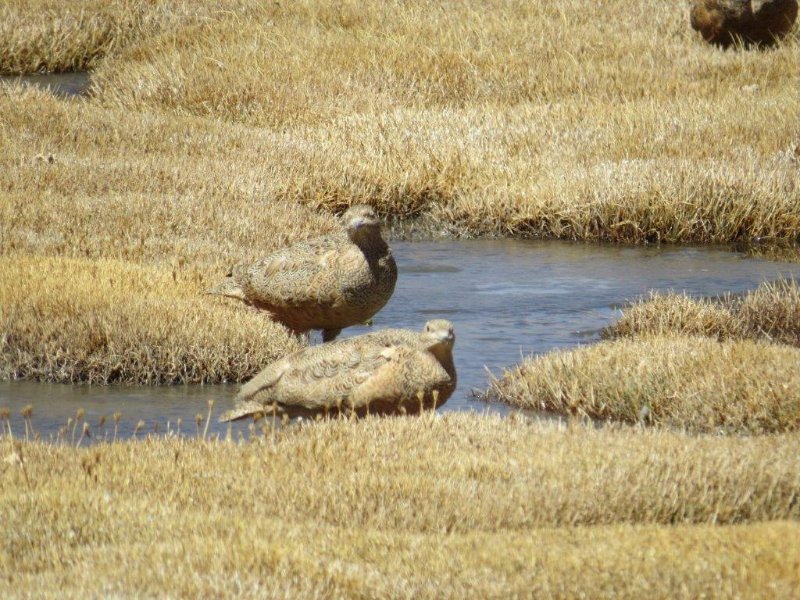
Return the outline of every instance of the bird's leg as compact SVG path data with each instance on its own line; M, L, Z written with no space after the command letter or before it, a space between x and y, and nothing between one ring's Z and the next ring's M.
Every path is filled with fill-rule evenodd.
M322 329L322 339L323 343L327 342L332 341L341 333L341 328L339 329Z

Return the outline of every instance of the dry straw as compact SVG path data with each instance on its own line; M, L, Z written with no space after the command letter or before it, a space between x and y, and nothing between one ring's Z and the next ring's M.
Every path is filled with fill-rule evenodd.
M196 282L175 281L167 270L116 261L36 258L0 256L4 276L0 280L0 327L5 333L0 342L0 374L6 377L40 379L63 382L82 381L93 383L182 383L239 381L255 373L265 364L283 354L299 347L299 342L259 313L205 300Z
M210 18L223 7L217 2L173 0L157 3L120 0L5 0L0 7L0 38L4 41L0 55L0 73L27 73L43 71L73 71L95 67L101 59L136 40L156 35ZM235 8L234 2L226 1L230 8Z
M715 299L693 298L678 294L653 294L649 297L625 308L620 319L604 331L604 337L611 338L653 334L675 333L710 336L720 340L731 339L759 339L787 344L800 347L800 288L794 280L779 280L771 283L764 283L755 290L739 296L725 296Z
M281 595L277 590L340 595L450 597L526 594L532 589L547 595L638 596L650 594L722 596L767 590L787 597L797 582L797 545L784 543L798 534L796 523L775 520L799 518L796 494L800 481L796 434L751 437L696 437L656 430L556 426L472 415L448 415L443 418L401 418L330 421L283 429L245 444L169 439L98 445L86 450L31 443L22 447L30 488L19 465L0 465L0 511L4 516L0 561L14 579L0 578L0 594L25 588L33 593L63 593L142 595ZM720 569L732 568L729 577L719 578Z
M452 5L369 2L334 6L314 1L272 4L241 2L228 14L204 2L205 19L184 21L185 6L179 2L155 13L176 23L157 36L143 29L97 68L91 112L104 105L110 112L92 117L78 105L57 109L74 130L95 119L115 122L113 141L96 140L113 152L123 149L132 170L87 156L81 167L92 180L114 174L106 189L122 174L130 181L143 157L167 146L156 162L162 175L132 182L134 189L144 185L174 197L193 192L206 198L218 173L230 192L255 178L265 200L296 200L330 209L365 200L396 216L426 215L455 231L631 241L797 240L797 162L799 99L796 93L798 45L793 36L772 52L721 52L706 45L688 30L685 13L671 4L613 2L596 6L573 0L556 4L500 2L488 12L480 2ZM83 136L58 138L71 177L76 179L74 154ZM17 9L10 21L19 29L38 18L36 12ZM31 138L39 154L55 135L44 133ZM16 127L29 120L4 107ZM174 169L188 157L194 160L188 171ZM52 127L59 114L38 119ZM164 128L181 132L174 138Z
M528 358L492 382L486 397L522 407L634 423L639 421L695 431L760 433L797 430L800 426L800 350L792 347L744 341L719 342L708 338L679 336L647 336L631 340L624 339Z

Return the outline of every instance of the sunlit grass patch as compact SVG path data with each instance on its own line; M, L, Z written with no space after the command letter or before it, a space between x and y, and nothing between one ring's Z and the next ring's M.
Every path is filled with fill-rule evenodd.
M86 109L53 107L29 95L16 109L6 106L13 157L34 145L34 152L72 152L90 129L98 140L79 168L87 177L83 189L98 187L106 175L109 190L149 187L155 194L203 196L227 183L230 191L248 190L268 202L296 202L337 211L352 203L369 202L387 215L403 218L425 215L443 231L469 235L506 235L634 242L738 242L796 243L800 221L796 149L800 143L797 60L800 47L792 37L771 52L722 52L708 46L689 30L684 10L674 5L618 2L589 6L577 0L558 4L499 2L488 14L482 4L465 3L444 8L438 4L293 2L267 5L243 0L233 8L205 2L199 12L214 17L177 22L168 31L139 38L102 62L93 76L96 94ZM76 177L56 169L44 181L20 179L36 192L74 188ZM118 161L106 166L97 156L125 146L135 169L125 169ZM165 14L183 15L187 7L179 2L162 7ZM138 156L159 149L158 164L148 164ZM18 20L35 22L38 13L19 11Z
M96 445L86 449L0 440L4 460L0 465L0 511L4 516L4 534L0 540L0 563L15 581L0 577L0 585L49 593L52 589L152 594L247 595L256 591L278 595L286 589L302 594L328 589L350 595L420 595L430 597L541 592L544 596L592 591L633 597L649 591L728 595L752 589L788 594L797 579L794 537L796 523L754 522L799 518L796 497L800 476L796 434L748 437L691 436L659 430L552 425L466 414L431 417L331 421L281 429L243 444L185 439L159 439Z
M683 9L671 4L612 2L601 6L570 0L558 4L498 2L488 12L480 1L443 6L436 2L405 3L397 2L330 3L313 0L283 4L245 3L247 20L232 12L219 20L178 28L166 35L149 37L129 46L99 67L97 81L103 99L133 108L167 109L262 125L319 124L339 115L384 113L397 108L461 109L485 104L500 109L528 103L538 105L559 101L572 105L598 102L607 114L614 105L630 103L623 113L632 118L640 100L689 99L701 115L710 109L703 101L710 96L719 99L735 91L743 102L742 85L751 92L776 92L783 82L797 77L793 64L799 48L789 41L772 53L722 53L709 48L689 29ZM624 147L637 134L632 127L619 131ZM591 142L598 129L583 130L585 140Z
M330 214L318 213L273 193L276 177L262 157L276 138L271 132L228 127L198 119L135 114L103 109L85 102L63 102L40 90L0 89L1 126L9 135L0 137L0 250L89 258L118 258L126 261L183 263L190 267L206 267L210 278L220 276L236 261L254 259L289 243L331 231L337 225Z
M11 255L0 258L3 275L0 281L0 375L6 378L25 378L59 382L122 383L183 383L240 381L250 376L274 359L299 347L299 342L262 314L201 296L203 275L193 268L140 266L120 261L33 257Z
M800 289L794 280L780 280L775 282L762 284L759 288L740 296L726 296L718 299L694 298L678 294L654 294L624 309L619 320L604 330L604 337L610 338L657 334L674 333L709 336L720 340L729 339L760 339L800 346Z
M101 59L131 43L183 25L205 21L221 10L223 5L215 1L199 1L173 0L157 2L114 0L5 0L0 7L0 73L19 73L75 71L94 67Z
M210 512L224 500L231 513L297 521L311 520L332 525L435 533L512 530L551 526L626 523L736 523L800 517L795 499L800 472L796 433L762 436L694 436L682 433L632 427L564 426L471 414L450 414L434 418L427 414L420 417L401 417L328 420L246 434L245 443L204 441L186 426L188 437L148 438L135 442L97 444L76 453L73 444L21 443L31 492L45 494L50 490L78 490L85 482L84 457L98 464L91 469L91 488L123 496L135 489L146 490L151 499L176 496ZM22 494L27 487L21 470L4 470L6 497ZM11 448L7 434L2 440L4 448Z
M683 158L609 162L602 149L616 137L615 127L605 125L604 139L590 145L547 135L552 127L573 129L578 108L544 110L529 106L512 107L505 112L485 107L443 114L413 110L384 115L342 117L318 128L299 128L286 133L192 117L122 111L89 103L60 102L41 92L0 91L9 134L0 146L0 159L7 167L0 176L8 201L25 209L11 211L15 227L8 232L11 238L48 215L39 205L75 205L69 214L80 215L80 230L94 223L84 213L99 202L132 204L119 216L151 235L169 236L187 229L181 222L192 216L194 230L219 239L230 257L235 246L251 248L257 231L265 248L273 238L290 240L304 224L324 223L322 219L308 220L312 209L339 211L351 203L367 202L387 216L401 218L425 216L440 230L467 235L494 234L624 242L722 242L767 237L779 243L795 242L800 227L800 203L793 188L797 167L786 161L771 162L758 152L721 148L719 157L707 159L691 156L692 139L674 141L688 152ZM670 126L653 110L637 130L648 132ZM44 234L63 235L55 221ZM574 163L573 145L587 155ZM752 163L753 169L742 171L738 162ZM689 119L693 109L687 103L682 109ZM706 135L702 127L690 137Z
M14 572L13 584L0 580L0 591L10 596L22 588L39 597L78 597L86 593L99 595L240 598L305 598L310 597L411 598L519 597L556 598L588 596L638 599L643 597L710 598L766 597L791 600L798 586L796 544L786 543L800 535L800 525L791 521L729 526L688 525L678 526L607 526L584 528L535 529L519 532L418 535L401 531L366 530L218 514L200 515L190 508L179 524L166 527L176 538L151 534L152 542L78 545L69 549L69 568L46 562L35 572L28 568Z
M794 122L800 107L795 93L797 46L789 43L767 57L758 53L717 53L693 38L680 11L670 4L633 9L626 3L589 7L582 3L517 5L501 3L489 18L481 7L389 4L343 5L334 10L323 3L307 2L265 9L247 23L232 19L153 40L104 64L97 73L98 102L127 109L197 115L288 132L295 165L308 165L305 171L281 168L279 195L335 209L351 202L370 202L387 214L402 217L429 215L445 230L460 233L620 241L718 242L763 239L796 244L800 220L794 148L800 141ZM648 28L641 28L640 10L648 10ZM242 61L255 67L241 71ZM632 51L641 61L629 61Z
M490 386L486 397L521 407L633 423L639 422L695 431L759 433L796 430L800 425L800 350L792 347L747 341L719 342L709 338L677 336L650 336L641 338L617 340L569 350L562 350L526 359L519 365L508 370Z

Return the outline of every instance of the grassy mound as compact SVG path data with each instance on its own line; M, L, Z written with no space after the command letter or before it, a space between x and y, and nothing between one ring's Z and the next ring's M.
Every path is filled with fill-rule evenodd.
M796 367L800 358L800 350L791 347L744 341L719 342L709 338L674 336L655 336L632 340L624 339L566 351L558 351L525 360L493 382L488 392L488 398L507 402L515 406L634 423L639 421L694 431L721 431L760 433L797 430L800 426L800 373Z
M93 76L95 96L89 104L108 108L107 117L142 131L166 114L183 133L160 158L165 170L186 159L189 147L202 148L192 158L223 174L223 181L253 177L252 163L258 166L261 198L281 202L294 201L335 211L350 203L368 201L388 215L404 218L425 215L445 231L471 235L493 234L629 242L739 242L797 243L800 226L797 150L800 141L797 61L800 45L793 36L771 52L724 52L711 48L688 29L685 12L672 4L613 2L595 6L574 0L557 4L500 2L487 11L482 3L470 2L442 8L439 4L294 2L267 4L244 0L232 5L204 1L196 17L186 18L190 4L176 1L165 5L106 3L108 12L140 11L172 24L143 30L100 63ZM46 152L52 137L14 114L7 119L13 132L35 130L12 138ZM172 175L149 183L167 195L201 193L206 177L187 183ZM15 35L35 37L32 28L42 12L14 4ZM164 143L159 126L134 138L126 148L131 158ZM87 170L104 171L102 149L118 149L122 140L109 139L85 160ZM88 112L70 105L65 121L75 128ZM89 0L70 0L61 12L78 11ZM68 135L56 148L70 153L74 145ZM21 45L0 42L0 56ZM52 179L38 189L59 188ZM212 145L219 137L228 138L219 149ZM40 123L50 123L50 115L39 114ZM224 147L236 144L236 157Z
M800 347L800 288L793 280L780 280L773 283L766 283L742 296L716 299L695 299L681 294L652 294L650 298L640 301L625 309L621 318L602 332L605 338L632 337L640 335L677 333L713 337L720 340L731 339L763 339Z
M117 0L5 0L0 8L0 73L21 73L75 71L93 68L105 57L138 40L193 23L206 21L222 10L220 2L175 0L156 2Z
M0 377L37 379L57 382L122 383L184 383L240 381L258 372L265 364L299 347L300 343L283 328L252 310L201 296L201 276L191 270L145 267L119 261L9 256L0 258L0 267L4 275L0 280Z

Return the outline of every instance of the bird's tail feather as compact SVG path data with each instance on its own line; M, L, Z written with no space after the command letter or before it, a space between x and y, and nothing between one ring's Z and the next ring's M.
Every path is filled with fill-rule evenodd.
M266 408L260 403L252 401L238 401L233 409L222 414L219 419L220 422L227 422L239 420L249 417L253 417L266 414Z

